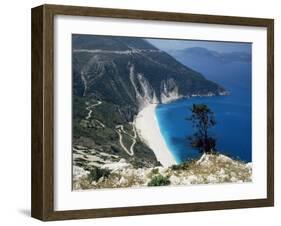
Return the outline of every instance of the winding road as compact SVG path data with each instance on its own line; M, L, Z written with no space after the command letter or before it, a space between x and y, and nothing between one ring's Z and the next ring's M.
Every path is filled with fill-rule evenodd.
M90 108L95 107L103 103L101 101L97 101L97 103L89 106L85 108L89 111L87 117L86 116L87 121L91 116L92 112L92 109Z
M90 49L74 49L73 52L81 52L92 53L96 54L97 53L101 53L106 54L104 53L115 54L121 54L128 55L134 53L156 52L162 52L161 50L155 49L136 49L130 48L132 49L124 50L125 51L111 50L95 49L94 50Z
M134 134L133 136L124 130L124 126L122 125L117 125L115 130L119 136L119 142L121 146L128 155L133 156L134 154L134 147L136 143L137 133L135 127L133 123L129 123L132 125ZM100 101L96 101L98 102L87 107L86 106L86 110L88 110L88 114L85 119L88 120L90 119L93 111L92 107L93 108L103 103ZM128 151L123 142L123 137L122 133L128 135L133 141ZM105 126L103 123L97 120L94 120L100 124L100 126L104 128Z
M85 110L88 110L88 114L85 119L87 120L91 118L91 115L93 111L92 108L97 106L103 103L101 101L97 101L97 103L89 106L85 108L87 109ZM105 125L101 122L98 120L94 120L98 123L99 123L102 128L105 128Z
M134 154L134 146L136 143L137 134L136 131L134 124L132 124L133 129L134 133L134 135L133 136L125 131L123 125L118 125L116 131L118 133L119 137L119 142L121 146L125 151L128 155L133 156ZM120 132L122 132L130 137L133 141L133 142L130 147L130 149L128 150L123 143L122 139L123 139L122 133Z

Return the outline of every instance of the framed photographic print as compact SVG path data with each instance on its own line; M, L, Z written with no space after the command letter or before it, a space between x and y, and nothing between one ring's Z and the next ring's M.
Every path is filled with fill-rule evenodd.
M43 5L32 9L32 216L42 220L57 220L195 211L273 206L274 202L274 87L274 23L272 19L250 18L114 9L51 5Z

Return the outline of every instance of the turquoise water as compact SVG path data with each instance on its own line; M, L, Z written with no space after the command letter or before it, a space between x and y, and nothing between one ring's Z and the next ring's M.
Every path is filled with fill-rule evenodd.
M251 140L252 136L251 129L251 88L240 88L234 87L228 89L231 93L227 96L201 97L196 97L187 99L183 99L167 104L159 105L156 109L156 114L159 126L166 143L171 152L178 163L194 158L199 157L200 153L196 150L190 147L187 137L193 134L193 129L190 121L185 119L191 114L189 108L194 104L207 104L215 114L217 125L211 130L211 134L217 138L217 150L221 153L227 154L229 156L248 162L252 161L252 144Z

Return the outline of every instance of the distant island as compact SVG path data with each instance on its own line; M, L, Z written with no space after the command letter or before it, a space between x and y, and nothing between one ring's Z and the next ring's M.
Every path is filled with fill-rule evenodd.
M222 154L216 153L205 153L201 157L188 161L179 163L163 138L155 112L158 105L171 103L178 100L186 98L220 96L228 95L228 91L222 86L205 78L202 74L184 65L167 53L157 48L143 38L85 35L73 34L72 41L73 110L73 190L100 188L128 187L195 184L208 183L239 182L246 182L251 181L251 163L244 163L238 160L234 160Z

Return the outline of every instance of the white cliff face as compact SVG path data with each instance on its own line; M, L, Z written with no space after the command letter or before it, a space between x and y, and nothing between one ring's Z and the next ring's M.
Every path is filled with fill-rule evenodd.
M161 92L160 97L160 101L157 97L155 91L148 81L143 75L144 74L137 73L135 72L134 65L130 65L130 80L134 88L136 94L136 98L138 102L139 108L139 110L141 110L146 106L149 104L168 103L183 97L183 96L179 94L178 86L176 84L174 80L174 79L163 80L160 85L160 90ZM138 89L141 88L141 90Z
M155 104L159 103L158 98L156 96L155 91L150 84L145 78L142 74L137 74L137 77L142 89L143 94L144 92L143 98L145 102L151 104Z
M184 96L180 95L178 91L178 87L175 82L174 79L170 79L166 80L165 82L165 80L161 82L161 103L168 103L175 100L183 97Z
M179 88L176 82L173 78L166 79L161 81L160 86L160 98L158 99L157 97L154 89L144 75L135 71L134 65L130 65L129 71L130 70L129 75L132 86L133 85L136 95L137 103L138 101L139 111L140 111L145 107L150 104L156 104L160 103L165 104L176 100L182 98L186 97L209 96L215 96L216 94L212 92L204 93L206 94L198 93L194 93L189 96L184 96L179 93ZM226 95L230 94L226 91L222 91L224 92L219 92L219 95Z
M133 64L130 67L130 80L134 88L136 94L136 98L138 102L139 110L141 110L146 106L149 104L155 104L159 103L159 102L154 90L150 84L143 75L139 73L135 73ZM141 93L138 88L137 83L140 85L141 91Z

